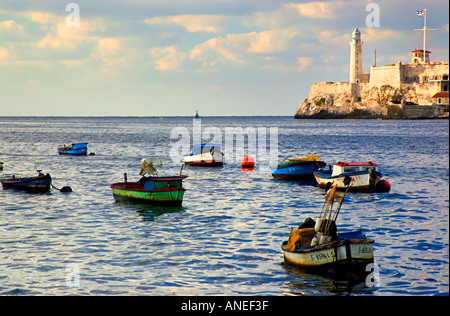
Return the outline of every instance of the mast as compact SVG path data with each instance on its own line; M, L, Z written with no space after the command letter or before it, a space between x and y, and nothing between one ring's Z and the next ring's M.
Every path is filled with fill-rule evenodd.
M427 27L427 10L426 8L421 12L423 12L424 22L424 27L421 29L416 29L414 30L423 31L423 58L422 62L425 63L427 62L426 57L426 32L432 30L437 30L435 29L431 29ZM418 11L418 15L420 15L419 12L421 11Z
M423 52L424 60L426 63L426 34L427 28L426 24L427 14L427 9L424 9L424 25L423 30L424 34L423 43Z

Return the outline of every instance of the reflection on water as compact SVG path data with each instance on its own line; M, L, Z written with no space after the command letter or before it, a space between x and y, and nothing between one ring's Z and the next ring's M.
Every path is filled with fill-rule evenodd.
M338 274L333 271L326 271L318 272L304 271L290 267L288 267L283 264L283 269L294 279L286 284L285 295L303 296L304 295L322 295L326 294L341 295L356 295L360 294L365 295L371 295L376 292L376 288L373 286L368 286L367 277L371 278L369 274L362 274L357 275L353 273L344 273Z
M122 207L128 209L131 211L133 210L137 212L137 214L141 217L143 221L154 221L156 216L160 216L164 214L176 213L186 211L182 206L174 207L152 206L148 205L136 204L120 202L115 202Z

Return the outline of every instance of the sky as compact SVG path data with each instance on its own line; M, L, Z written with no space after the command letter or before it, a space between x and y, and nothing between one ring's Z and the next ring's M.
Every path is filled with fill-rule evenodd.
M364 72L369 72L376 52L378 65L410 61L410 51L422 47L423 33L415 30L423 27L424 19L415 13L426 8L428 27L436 29L427 33L427 50L432 50L431 61L449 61L449 0L381 0L375 1L353 0L308 1L264 0L34 0L0 0L0 116L193 116L198 109L200 116L270 115L293 116L302 100L308 97L309 89L314 82L335 81L348 81L351 33L356 26L362 33Z

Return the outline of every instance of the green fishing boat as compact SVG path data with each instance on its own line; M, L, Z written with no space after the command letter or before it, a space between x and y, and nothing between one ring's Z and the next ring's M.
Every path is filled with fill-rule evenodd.
M141 204L165 206L181 206L185 191L182 185L182 181L187 177L180 174L179 176L159 176L151 161L150 163L143 159L141 172L142 178L136 182L128 182L127 178L127 174L124 174L124 182L111 184L111 187L114 198L117 202L124 202ZM144 176L148 173L151 176Z

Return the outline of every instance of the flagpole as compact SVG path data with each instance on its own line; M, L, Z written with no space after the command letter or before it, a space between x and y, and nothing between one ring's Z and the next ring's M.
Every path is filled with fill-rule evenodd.
M426 32L427 28L426 25L427 9L424 9L424 29L423 27L424 32L423 47L423 58L425 64L426 62Z

